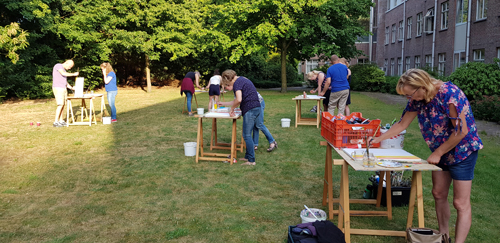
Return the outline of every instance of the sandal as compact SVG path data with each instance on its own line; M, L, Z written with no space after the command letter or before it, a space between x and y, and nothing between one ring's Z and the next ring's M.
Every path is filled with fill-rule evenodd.
M278 146L276 141L272 142L267 150L269 152L271 152L277 148Z
M258 150L258 146L254 146L254 150Z

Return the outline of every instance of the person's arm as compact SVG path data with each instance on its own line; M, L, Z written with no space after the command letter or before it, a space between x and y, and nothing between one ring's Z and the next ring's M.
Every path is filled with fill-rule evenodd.
M428 162L432 164L438 164L442 156L449 151L457 146L468 133L468 129L465 114L463 109L459 116L456 108L454 104L449 104L450 118L452 118L452 123L455 128L455 132L451 134L447 141L440 145L427 159ZM461 126L462 127L456 127Z
M318 94L321 94L322 92L321 85L323 82L325 77L323 73L319 73L318 76L318 86L317 90Z
M331 78L327 78L326 81L325 86L325 90L321 90L323 91L319 94L319 96L323 96L326 92L326 91L328 88L329 86L330 88Z
M242 92L241 90L237 90L235 93L235 97L236 96L232 103L230 110L230 116L235 116L234 109L238 107L240 104L242 100Z
M66 72L64 69L60 69L58 70L60 74L67 77L70 76L78 76L79 74L79 72L71 73Z
M111 76L107 76L106 74L106 70L104 69L102 69L103 75L103 79L106 85L107 84L112 80L112 77Z
M75 90L74 87L72 87L68 82L67 84L67 88L71 90Z
M369 136L368 141L370 141L370 144L377 143L395 136L398 135L409 126L414 119L417 115L416 111L413 112L406 112L402 118L400 122L396 123L386 132L380 136L378 137L370 137Z
M201 90L201 86L199 84L199 80L200 76L197 74L195 74L195 83L197 87Z
M348 69L348 73L347 77L348 79L351 75L351 71L352 70Z

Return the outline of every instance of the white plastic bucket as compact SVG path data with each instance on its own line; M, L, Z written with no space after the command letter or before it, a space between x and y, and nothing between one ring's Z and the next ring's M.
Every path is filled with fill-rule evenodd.
M290 123L291 119L286 118L282 118L281 121L282 128L283 127L290 127Z
M204 108L197 108L197 114L199 115L203 115L204 113Z
M195 142L187 142L185 143L184 144L184 148L185 156L195 156L196 154L196 149L197 143Z
M398 135L382 141L381 142L380 148L388 149L391 148L399 149L403 149L404 140L404 136L406 132L406 130L404 130ZM386 129L381 129L381 134L383 134L389 130Z
M316 219L307 209L303 209L300 214L301 220L302 218L302 223L307 223L314 222L318 220L322 221L327 219L327 217L326 212L320 209L312 208L309 209L314 213L314 215L318 218Z
M103 124L111 124L111 117L103 117Z

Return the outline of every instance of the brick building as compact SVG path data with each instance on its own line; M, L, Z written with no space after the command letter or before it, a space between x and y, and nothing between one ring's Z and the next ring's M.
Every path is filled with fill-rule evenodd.
M404 71L410 68L429 66L443 74L448 75L465 62L476 61L492 63L494 58L500 58L500 1L495 0L380 0L376 6L377 15L378 43L376 43L376 63L389 75L399 75Z

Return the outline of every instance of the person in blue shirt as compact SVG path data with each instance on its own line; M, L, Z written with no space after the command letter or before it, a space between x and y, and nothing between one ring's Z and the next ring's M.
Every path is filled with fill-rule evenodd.
M105 88L107 93L107 97L108 103L111 109L111 122L117 122L116 110L115 103L115 98L117 94L117 88L116 75L110 63L106 62L105 62L100 65L103 74L103 78L105 83Z
M350 87L347 79L348 73L348 68L344 64L340 63L340 58L336 55L332 55L331 62L334 64L328 68L326 77L327 81L325 86L331 86L331 92L328 107L328 112L335 116L335 110L338 106L338 114L344 114L347 100L349 95L349 89Z

